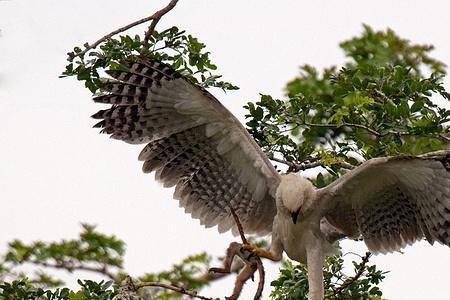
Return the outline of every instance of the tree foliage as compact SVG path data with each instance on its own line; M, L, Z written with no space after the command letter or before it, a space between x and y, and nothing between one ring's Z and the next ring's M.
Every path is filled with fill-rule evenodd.
M6 253L0 258L0 300L13 299L55 299L88 300L112 299L117 293L119 285L128 276L123 266L125 252L125 243L113 235L106 235L97 231L94 226L83 224L82 231L77 238L55 242L36 241L27 244L17 239L9 243ZM133 279L137 282L156 282L164 284L173 284L187 290L197 290L209 284L207 273L211 259L206 253L200 253L186 258L166 271L142 274ZM60 288L66 284L60 279L50 273L50 269L57 269L72 273L80 271L89 271L101 276L105 279L98 282L90 280L78 280L79 290L71 290L67 288ZM181 299L180 294L163 289L147 289L148 299ZM22 272L23 267L31 267L35 272Z
M385 272L378 270L375 265L366 265L370 254L366 254L360 263L353 262L355 276L350 277L343 272L344 266L344 260L340 255L327 258L324 268L324 280L325 298L330 300L359 299L381 300L382 293L378 286L381 281L385 278ZM284 261L279 277L271 283L273 290L271 293L272 298L278 300L287 300L306 299L308 292L308 279L306 266L303 264L295 264L290 261Z
M429 56L432 46L417 45L399 37L391 30L374 32L369 26L365 26L362 35L339 44L348 60L339 70L335 65L320 71L309 65L301 65L299 76L286 84L287 100L275 99L269 95L262 95L257 103L249 103L245 106L249 110L247 125L254 138L269 156L288 165L291 172L318 166L324 167L332 180L347 169L373 157L400 154L418 154L443 148L450 142L449 131L450 111L435 103L450 100L450 95L443 87L442 80L445 75L445 64ZM328 183L319 178L318 185L322 186Z
M118 61L128 58L132 58L138 55L142 55L156 59L165 62L195 83L205 88L214 87L218 87L225 91L238 89L238 87L228 82L220 81L221 75L214 73L217 67L210 59L210 52L205 50L205 44L201 43L198 39L175 26L159 32L154 30L149 40L150 45L149 47L139 35L132 37L128 35L122 35L117 38L110 38L101 43L98 50L93 50L85 52L81 47L75 47L72 52L68 52L69 62L61 77L75 76L80 81L84 82L85 86L93 93L97 91L102 82L101 77L102 72L107 69L115 69L120 68Z

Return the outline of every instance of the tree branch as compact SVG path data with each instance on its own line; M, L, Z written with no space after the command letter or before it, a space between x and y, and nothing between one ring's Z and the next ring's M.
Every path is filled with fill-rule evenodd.
M150 25L145 37L148 44L148 39L153 32L154 28L162 16L171 10L177 4L178 0L172 0L166 7L158 11L152 15L141 19L124 26L104 36L95 42L91 44L87 43L84 44L85 49L78 53L70 52L68 53L69 59L67 60L72 61L76 57L82 56L86 54L90 50L94 49L103 42L108 39L109 39L115 35L128 30L136 26L147 22L153 19L153 21Z
M259 280L257 290L255 294L254 299L260 299L262 298L262 294L265 282L265 272L263 264L260 257L256 256L255 259L257 263L257 267L259 275Z
M378 102L385 103L389 102L390 103L395 103L381 91L377 89L376 89L371 92L371 96Z
M233 294L229 299L237 299L240 293L240 291L243 285L249 278L253 278L253 275L256 270L258 270L259 278L258 286L253 300L257 300L261 299L265 281L265 272L263 264L260 257L251 253L251 255L246 257L239 256L246 261L247 267L239 274L235 284L235 290ZM242 224L240 221L238 216L230 203L229 202L229 207L234 219L236 224L243 244L248 244L248 240L246 239ZM245 270L249 270L251 272L249 277L243 276L243 280L239 280L245 271ZM237 294L234 293L238 290ZM237 298L233 298L234 295Z
M365 256L362 257L362 261L358 268L358 269L356 273L353 277L351 277L346 280L337 288L334 291L335 296L342 294L343 291L350 285L361 277L366 269L366 266L368 262L371 255L371 253L370 252L366 252Z
M161 17L167 13L175 7L178 1L179 0L171 0L169 4L167 6L160 10L155 13L152 17L152 21L145 35L143 43L145 47L148 47L148 42L157 24L161 18Z
M273 157L271 157L270 160L278 162L286 165L292 169L296 172L300 171L301 170L305 170L317 167L320 166L324 167L328 166L324 164L320 161L318 161L307 163L297 163L291 162ZM341 161L343 162L339 162L332 164L338 166L345 169L352 169L356 166L354 166L346 162Z
M241 223L235 211L231 205L232 204L228 203L229 207L238 229L242 242L242 243L247 244L248 244L248 242L245 236L243 228Z
M450 137L448 137L443 134L440 134L438 135L439 139L440 139L445 142L448 143L450 143Z
M38 265L45 267L59 269L63 269L72 272L76 270L83 271L88 271L102 274L106 276L115 282L120 282L120 280L116 274L111 273L108 269L106 265L104 265L101 267L95 267L82 264L76 264L72 262L62 262L50 263L43 261L28 261L33 264Z
M305 122L303 125L311 127L333 128L337 128L345 126L350 127L356 128L363 129L376 136L380 137L385 135L389 133L383 134L382 134L375 130L364 125L360 124L351 123L333 124L325 124L307 123ZM398 134L400 133L395 133Z
M135 290L137 290L146 287L157 287L170 290L186 295L191 296L189 297L205 300L218 300L218 298L211 298L199 295L196 291L188 290L182 287L166 284L158 282L141 282L143 283L135 284Z
M405 136L410 135L414 135L414 133L405 132L399 131L388 131L384 133L381 133L371 128L361 124L349 123L344 123L339 125L337 124L328 124L306 123L302 123L304 124L299 124L301 125L310 126L308 127L330 128L337 128L346 126L349 127L363 129L376 136L377 137L383 137L388 135ZM448 143L450 143L450 137L448 137L442 134L438 134L438 138Z

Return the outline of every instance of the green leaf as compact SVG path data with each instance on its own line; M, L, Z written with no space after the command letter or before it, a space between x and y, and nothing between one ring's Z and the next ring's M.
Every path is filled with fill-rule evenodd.
M411 112L417 112L421 110L424 106L425 105L424 101L418 100L416 101L415 101L411 107Z

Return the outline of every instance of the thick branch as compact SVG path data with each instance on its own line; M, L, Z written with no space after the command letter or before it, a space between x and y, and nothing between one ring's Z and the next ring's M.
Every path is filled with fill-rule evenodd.
M371 253L370 252L366 252L365 256L362 257L362 261L358 268L357 272L354 276L349 278L342 283L339 287L334 290L334 294L337 295L342 294L343 291L350 285L361 277L366 269L366 265L368 262L371 255Z
M87 43L84 44L85 49L78 53L68 52L70 62L76 57L85 55L88 51L94 49L107 39L109 39L115 35L128 30L136 26L147 22L153 20L145 36L148 42L147 34L151 35L157 23L161 17L172 9L177 4L178 0L172 0L166 7L158 11L152 15L141 19L124 26L104 36L95 42L91 44Z
M205 300L217 300L217 298L212 298L206 297L199 295L196 291L188 290L184 288L172 285L162 283L158 282L142 282L144 283L135 284L135 289L137 290L141 288L148 287L157 287L174 291L183 294L190 296L190 297Z

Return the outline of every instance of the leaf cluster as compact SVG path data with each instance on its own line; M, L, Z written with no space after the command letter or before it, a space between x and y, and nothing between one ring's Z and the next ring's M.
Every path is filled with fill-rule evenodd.
M78 238L53 242L36 241L27 244L19 240L15 240L8 244L7 252L0 258L0 300L13 299L68 299L72 300L112 299L116 292L117 285L121 283L127 276L123 266L125 251L125 245L123 241L112 235L106 235L97 231L94 226L82 223L82 230ZM134 278L139 282L156 282L174 285L189 290L198 290L209 284L208 275L209 264L212 258L204 252L200 254L189 256L173 266L168 270L152 273L148 273ZM83 281L78 280L79 290L70 290L66 288L61 288L65 283L54 275L50 275L50 269L64 270L71 273L79 271L89 271L105 278L105 280L98 282L89 280ZM184 299L179 294L164 289L146 288L147 299ZM20 271L28 264L27 272Z
M78 282L80 289L76 291L73 291L68 288L60 288L52 290L40 288L32 284L26 279L16 280L9 282L0 283L0 300L81 300L108 300L113 299L116 294L116 292L112 285L111 281L106 282L104 281L97 282L89 280L83 280L85 281L78 280Z
M30 264L42 267L49 268L63 269L70 272L78 270L85 270L99 273L107 276L112 280L115 276L110 270L121 270L123 265L123 256L125 252L125 244L114 236L107 236L96 231L94 226L86 224L82 224L83 229L78 239L64 240L57 242L49 242L38 241L27 244L19 240L15 240L9 243L7 251L0 265L5 267L4 276L24 278L23 274L12 271L25 264ZM64 283L41 270L36 270L35 275L29 282L46 286L59 286Z
M346 288L341 291L339 289L350 277L343 272L344 266L344 261L341 255L327 257L324 267L324 280L325 298L332 300L345 300L358 299L381 300L382 294L377 285L384 279L385 272L378 270L375 265L362 265L362 263L353 262L355 275L361 268L364 268L362 275L358 278L350 283ZM307 269L304 264L296 264L286 259L283 263L283 267L280 271L280 277L270 283L273 288L271 295L272 299L281 300L307 299L308 291L308 280Z
M359 164L363 160L379 156L393 155L402 153L417 154L444 148L450 142L449 127L450 111L436 103L450 101L450 95L443 86L443 79L445 72L443 63L428 56L432 46L416 45L395 35L392 30L374 32L370 27L364 26L363 34L340 44L349 61L339 70L334 66L325 69L321 72L308 65L301 67L299 76L286 85L287 100L275 99L269 95L261 95L260 101L246 104L249 131L269 156L290 163L289 171L298 171L297 165L323 166L334 179L341 174L344 163L347 169ZM432 71L429 75L424 75L426 70Z
M157 273L149 273L137 278L141 281L146 282L155 282L171 284L190 290L198 290L209 284L206 274L209 272L211 257L205 253L199 253L201 254L189 256L177 264L174 264L170 270L164 271ZM151 291L153 299L167 300L172 299L183 299L183 296L170 290L160 289Z
M75 76L80 81L84 82L85 86L93 93L97 91L102 82L102 75L104 70L120 68L118 62L125 59L131 59L139 55L156 59L164 62L170 65L173 69L177 70L184 75L194 83L198 84L205 88L212 87L218 87L225 91L238 89L238 87L228 82L219 80L222 76L214 73L217 67L211 60L209 52L205 50L205 44L201 43L197 38L174 26L160 32L154 30L147 45L139 35L132 37L128 35L122 35L116 38L111 38L107 39L99 45L98 49L90 49L86 51L88 45L86 44L84 49L81 47L75 47L72 52L68 53L68 64L61 77Z

